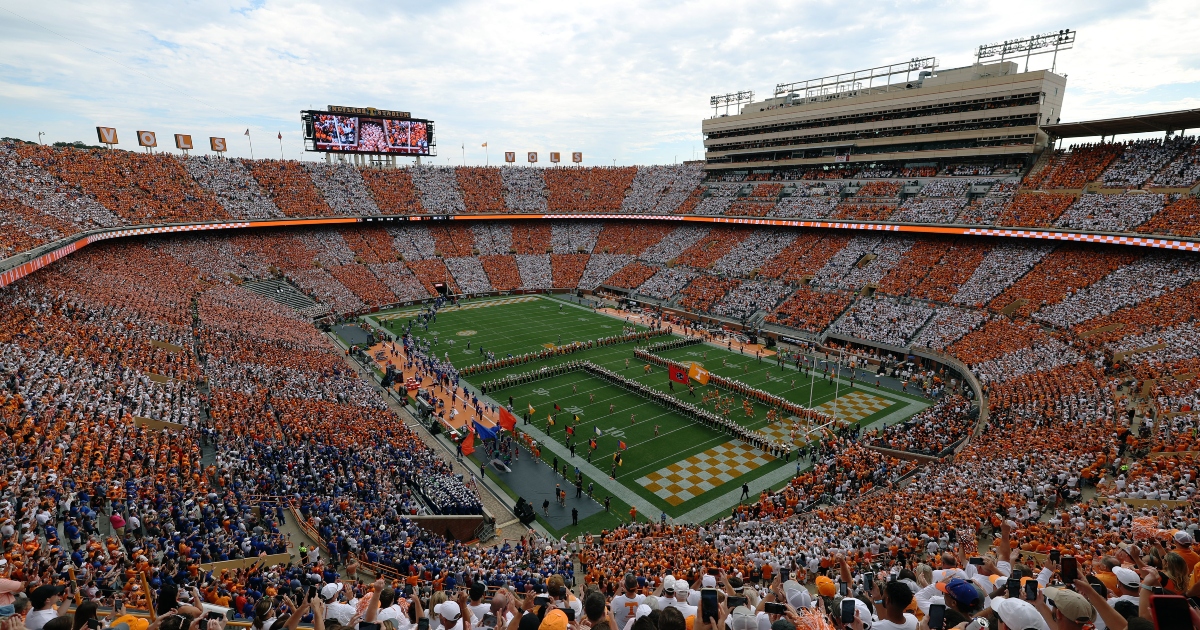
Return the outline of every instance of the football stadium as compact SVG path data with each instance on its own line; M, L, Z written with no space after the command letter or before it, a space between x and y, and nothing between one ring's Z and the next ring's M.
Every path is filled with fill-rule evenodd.
M698 125L704 148L692 161L646 165L585 165L583 152L505 151L502 165L440 162L438 114L333 104L301 110L302 160L228 156L239 128L205 139L137 130L95 120L97 146L5 136L0 156L0 630L336 630L938 630L1200 629L1200 493L1200 141L1200 109L1182 109L1080 120L1066 99L1073 29L980 45L965 66L926 57L713 97Z

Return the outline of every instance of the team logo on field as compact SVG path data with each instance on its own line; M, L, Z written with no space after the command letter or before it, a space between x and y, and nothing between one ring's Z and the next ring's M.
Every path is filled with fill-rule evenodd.
M465 337L470 336L477 334L477 330L462 330L455 333L459 336Z

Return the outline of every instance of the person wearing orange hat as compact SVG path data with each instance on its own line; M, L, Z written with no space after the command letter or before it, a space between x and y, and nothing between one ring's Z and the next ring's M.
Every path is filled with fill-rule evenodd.
M827 576L821 575L816 578L815 582L819 595L823 597L832 597L836 596L838 591L836 583L832 579Z
M538 627L538 630L567 630L569 622L567 615L562 609L554 608L547 611Z

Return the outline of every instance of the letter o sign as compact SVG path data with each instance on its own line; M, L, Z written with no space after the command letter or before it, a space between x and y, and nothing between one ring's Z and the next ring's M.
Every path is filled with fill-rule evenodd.
M527 157L529 163L536 163L538 157L537 152L528 152Z
M140 145L146 147L155 147L157 146L155 133L151 131L139 131L137 132L139 143Z

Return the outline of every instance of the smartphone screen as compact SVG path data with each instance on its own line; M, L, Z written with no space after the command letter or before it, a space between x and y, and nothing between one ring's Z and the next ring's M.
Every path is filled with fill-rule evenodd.
M1156 628L1164 630L1170 628L1189 628L1191 623L1191 616L1186 598L1175 595L1151 595L1150 604L1152 610Z
M930 630L944 630L944 622L945 604L931 604L929 608L928 619L928 623Z
M429 630L429 626L430 622L428 618L419 618L417 624L418 630Z
M716 589L709 588L701 589L701 613L703 621L711 619L715 620L719 618L718 597Z
M547 604L549 602L549 598L543 595L539 595L534 598L535 605L540 606Z
M1021 578L1015 574L1019 573L1014 571L1014 575L1008 578L1006 583L1007 589L1007 595L1009 598L1018 599L1021 595Z
M1036 580L1031 579L1025 583L1025 599L1031 602L1035 601L1037 597L1038 584Z
M780 615L787 613L786 605L778 603L768 602L764 604L764 613Z
M575 622L575 609L568 607L563 609L567 617L569 622Z
M848 599L843 599L842 604L841 616L843 624L850 624L854 622L855 612L855 601L852 599L846 598Z
M848 594L848 588L847 584L843 582L838 582L838 588L839 594L844 597Z
M868 592L872 590L873 586L874 578L874 573L867 572L863 574L863 581L864 587Z
M1072 585L1074 581L1078 579L1078 566L1076 556L1065 556L1061 558L1060 572L1063 582L1068 585Z
M786 568L782 568L780 572L781 574L780 578L782 583L790 580L790 570Z
M1054 563L1059 563L1061 556L1061 551L1056 549L1049 552L1049 560Z
M969 564L977 566L983 566L984 562L982 557L973 557L969 559Z
M747 597L727 597L727 603L730 609L731 609L746 605L747 601Z
M711 567L707 569L707 574L711 576L719 576L720 574L720 569L718 568L711 568Z
M373 622L364 622L359 622L358 629L361 630L380 630L381 624Z

